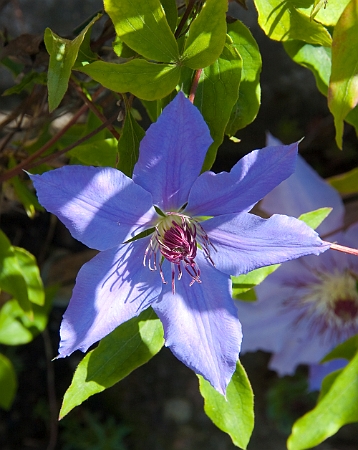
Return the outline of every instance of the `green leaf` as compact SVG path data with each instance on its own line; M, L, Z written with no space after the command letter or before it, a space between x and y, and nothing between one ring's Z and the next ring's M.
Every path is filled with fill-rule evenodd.
M154 122L157 120L161 112L161 103L159 100L155 101L151 101L143 100L142 98L141 102L146 110L147 113L151 121Z
M337 432L343 425L358 421L358 352L350 363L339 373L329 390L315 408L303 416L294 424L291 435L288 440L288 450L301 450L313 447L320 443Z
M204 164L203 170L210 169L215 160L218 147L222 143L226 127L229 120L232 109L238 97L242 63L241 58L231 43L225 44L221 55L211 66L207 67L202 71L199 82L194 102L201 112L205 120L209 127L211 135L214 141L208 150Z
M168 24L171 30L174 32L176 28L178 19L178 12L176 2L176 0L160 0L165 13Z
M8 411L11 407L17 390L17 378L16 373L13 366L11 362L7 357L0 353L0 407Z
M164 343L162 324L150 307L140 315L121 325L102 340L97 348L87 353L77 368L71 384L65 394L60 413L60 420L74 408L79 405L89 397L110 387L124 378L135 369L150 360L162 347Z
M318 89L323 94L327 96L329 81L331 73L331 49L326 47L316 46L299 41L292 40L284 43L285 50L294 61L302 66L311 70L315 78Z
M34 218L36 211L44 211L43 207L39 203L36 196L28 187L18 176L16 176L11 178L8 182L12 186L17 197L24 207L25 210L28 217Z
M254 425L253 394L251 386L245 371L240 362L238 360L235 372L227 388L226 394L226 398L215 390L202 376L198 376L201 394L204 398L204 408L205 412L218 428L227 433L232 438L233 444L245 450L248 445Z
M128 176L132 177L133 170L136 163L138 159L139 153L139 145L145 134L143 129L133 117L129 109L127 109L126 117L122 131L121 136L118 142L118 146L119 160L118 169Z
M29 320L29 318L20 307L16 299L9 300L4 304L0 310L0 343L8 345L19 345L28 343L32 341L34 337L44 330L47 324L48 314L51 303L52 297L49 293L46 297L45 305L41 306L34 304L33 307L33 318Z
M286 41L291 39L304 41L308 43L321 45L330 47L332 40L330 34L322 25L314 21L296 9L297 0L254 0L259 16L258 20L261 27L270 39L281 41Z
M48 89L49 109L51 113L56 107L57 108L67 90L69 80L72 68L74 65L77 58L80 47L87 32L96 20L98 20L101 14L97 14L91 21L73 41L62 38L54 33L48 28L45 29L44 39L47 51L50 55L50 59L48 73Z
M328 393L337 377L342 371L344 369L338 369L326 375L322 381L321 387L318 398L317 403L319 403L327 393Z
M198 16L195 18L190 27L188 37L185 43L184 51L181 59L183 64L193 69L197 69L206 67L214 63L221 54L225 43L226 35L226 22L227 0L206 0L204 5Z
M18 94L24 91L30 91L33 87L33 86L37 84L46 85L46 74L42 73L32 72L28 72L30 73L25 74L21 80L20 83L5 90L2 94L2 96L5 96L14 94Z
M313 7L310 5L306 7L300 7L299 1L297 3L298 7L297 9L308 17L326 26L335 26L340 16L350 0L315 0Z
M245 127L254 120L259 110L261 93L260 84L260 74L262 65L260 52L257 44L251 33L247 27L238 20L228 25L228 34L232 40L234 46L242 58L242 67L241 80L239 90L239 97L233 108L225 133L229 135L234 135L240 129Z
M129 47L117 36L116 36L114 41L113 42L112 47L113 45L113 49L117 56L119 56L123 58L130 58L137 55L137 53Z
M331 186L333 186L336 190L342 194L354 194L358 193L358 167L348 172L332 177L327 180Z
M33 255L24 249L19 247L13 247L21 272L25 280L27 286L28 296L29 300L34 304L41 306L44 306L45 302L45 294L43 285L36 259Z
M317 209L317 210L302 214L299 218L299 220L303 221L305 224L314 229L316 229L330 213L333 209L329 207L322 207L324 208Z
M232 281L233 295L232 293L233 298L242 299L242 293L248 291L262 282L265 278L276 270L280 265L279 263L275 265L267 266L256 269L246 274L234 277L235 276L231 277Z
M169 62L178 61L179 57L179 52L177 43L173 34L169 26L162 6L159 0L134 1L132 0L104 0L104 7L114 24L117 35L131 48L146 58L162 62Z
M31 303L28 297L28 293L26 281L21 269L17 256L13 247L4 233L0 229L0 289L4 290L16 298L24 312L31 316L32 312L32 308Z
M154 100L165 97L175 88L179 80L180 73L180 69L177 65L151 63L141 59L137 59L121 64L117 64L98 61L83 67L80 70L90 76L105 87L113 91L122 93L129 92L142 99L147 100Z
M351 0L339 19L333 33L332 54L332 70L328 94L328 106L333 115L336 129L336 142L339 148L342 148L343 126L343 121L347 115L358 103L358 53L352 49L357 49L358 43L358 0Z
M116 167L117 160L118 154L117 147L118 143L117 139L113 138L110 138L102 140L97 140L88 144L84 144L77 146L68 153L71 156L75 157L84 164L89 165L105 167Z
M349 360L353 359L358 351L358 334L350 338L336 347L322 359L321 363L335 359L342 358Z

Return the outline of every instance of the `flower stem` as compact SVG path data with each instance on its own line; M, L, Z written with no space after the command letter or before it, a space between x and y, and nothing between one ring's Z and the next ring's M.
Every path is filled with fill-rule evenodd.
M189 96L189 99L191 103L194 103L195 96L198 85L203 68L200 69L196 70L191 88Z
M356 249L348 247L333 243L325 242L328 243L332 246L329 247L333 250L339 251L344 253L351 254L357 256L358 256L358 249Z

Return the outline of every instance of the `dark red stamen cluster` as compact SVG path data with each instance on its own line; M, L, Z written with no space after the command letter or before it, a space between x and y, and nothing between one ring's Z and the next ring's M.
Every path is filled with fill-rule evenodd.
M161 222L156 228L156 232L154 233L146 250L144 258L144 266L148 257L148 265L150 270L157 270L157 255L159 250L161 257L159 267L160 273L163 283L166 283L162 269L162 265L165 259L171 263L172 267L172 290L175 294L175 272L177 272L177 279L180 280L182 276L182 265L192 279L190 286L196 282L201 283L200 276L200 270L195 260L197 253L197 240L200 243L207 259L214 265L210 252L209 246L212 245L202 226L197 222L184 215L177 213L168 213L165 221ZM174 219L169 221L170 215Z

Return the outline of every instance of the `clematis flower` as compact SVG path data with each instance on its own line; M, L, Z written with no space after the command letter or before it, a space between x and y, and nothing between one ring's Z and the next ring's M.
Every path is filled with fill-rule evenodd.
M274 353L268 366L280 375L293 374L298 364L308 364L310 375L310 389L319 389L324 376L344 365L344 360L335 360L320 366L319 361L338 344L358 332L358 260L355 256L333 252L327 252L318 258L314 256L305 256L294 261L287 262L256 287L257 301L252 303L244 302L237 302L240 319L242 324L244 337L242 345L242 352L262 350ZM338 192L324 181L303 159L299 156L295 173L268 194L261 203L260 208L267 213L286 213L298 216L303 213L323 207L333 207L332 212L318 229L322 235L329 235L329 240L336 241L350 247L357 247L358 239L358 225L351 226L345 233L337 231L343 228L344 207ZM269 136L269 145L278 144L280 142Z
M264 265L281 262L307 254L318 254L328 249L330 245L322 241L315 232L297 219L278 215L266 220L249 213L254 204L294 171L298 144L273 146L254 151L237 163L229 173L200 173L208 147L212 142L208 128L197 108L180 92L150 127L140 145L140 154L131 179L116 169L78 166L68 166L39 175L31 175L40 203L66 225L74 237L90 247L102 251L79 270L71 300L62 320L59 357L67 356L77 349L85 351L121 324L151 306L163 323L165 343L179 360L209 381L219 392L224 393L232 375L238 358L242 336L236 307L232 299L230 275L239 275Z

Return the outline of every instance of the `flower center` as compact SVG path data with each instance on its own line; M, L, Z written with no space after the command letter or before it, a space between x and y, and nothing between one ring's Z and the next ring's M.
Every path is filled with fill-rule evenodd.
M335 315L339 317L342 321L346 322L354 320L357 317L358 313L358 304L354 300L348 299L340 299L335 302L334 311Z
M196 282L201 283L200 276L200 270L195 260L197 254L198 246L202 249L207 259L214 265L214 263L210 255L210 247L214 248L209 239L205 231L199 222L183 214L173 212L169 212L156 224L155 231L145 252L144 261L144 266L148 258L148 266L150 270L157 270L158 266L158 254L160 253L159 269L162 281L166 284L162 268L162 265L165 259L171 263L172 280L172 292L175 293L175 275L177 272L177 279L181 280L183 268L191 278L190 286Z
M321 334L328 335L330 339L332 338L339 341L348 337L358 332L358 296L357 285L358 275L347 270L341 271L337 269L333 273L321 272L314 273L318 282L305 283L298 287L298 291L295 296L296 307L300 308L302 312L299 317L299 320L306 320L317 331Z

